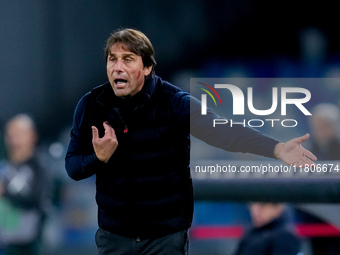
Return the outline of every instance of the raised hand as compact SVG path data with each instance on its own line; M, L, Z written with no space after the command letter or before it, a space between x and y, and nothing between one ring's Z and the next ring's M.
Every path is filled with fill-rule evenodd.
M98 159L103 162L107 163L110 158L118 147L118 142L114 129L110 126L108 122L104 122L103 124L105 132L104 131L104 135L101 139L99 136L98 129L94 126L92 126L92 142L95 153Z
M316 156L309 151L305 149L301 146L301 142L302 143L309 139L310 135L308 134L304 134L306 135L296 138L292 139L284 143L281 143L277 144L274 150L274 154L276 158L281 159L284 163L298 167L308 165L313 165L314 163L315 162L312 162L317 160Z

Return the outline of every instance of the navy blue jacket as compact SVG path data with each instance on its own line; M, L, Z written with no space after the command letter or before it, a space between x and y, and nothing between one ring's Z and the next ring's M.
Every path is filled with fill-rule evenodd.
M285 214L284 214L279 217L271 222L261 227L253 228L246 233L239 244L238 249L234 255L297 255L300 250L300 242L298 238L290 228Z
M234 127L229 130L225 127L212 130L200 113L200 102L178 88L156 76L146 80L142 90L131 98L117 98L108 82L95 88L80 99L75 111L70 143L66 157L66 169L70 177L76 180L80 180L96 174L96 198L98 206L98 215L99 227L117 234L135 237L139 236L152 237L166 234L189 228L192 220L193 202L192 181L190 175L190 133L212 145L228 150L235 151L249 152L272 157L274 146L279 142L253 129L241 127ZM103 136L103 121L108 121L115 131L118 141L118 148L106 164L99 161L94 152L92 144L92 125L96 126ZM205 118L221 118L210 111Z

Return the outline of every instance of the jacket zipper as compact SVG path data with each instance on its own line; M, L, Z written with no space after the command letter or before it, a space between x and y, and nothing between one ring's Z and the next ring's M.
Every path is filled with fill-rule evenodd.
M117 114L119 118L122 122L124 125L124 129L123 131L125 134L128 133L129 129L128 131L128 127L126 123L123 119L118 109L114 108L113 109ZM132 114L132 113L136 111L137 109L141 108L144 104L144 103L140 105L136 105L134 109L130 114L130 119Z

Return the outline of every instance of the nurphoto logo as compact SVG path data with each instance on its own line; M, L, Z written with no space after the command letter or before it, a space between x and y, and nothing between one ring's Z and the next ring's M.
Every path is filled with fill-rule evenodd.
M266 109L257 109L254 105L254 99L253 87L246 87L246 96L241 88L236 85L230 84L222 84L220 83L210 84L202 82L195 83L202 85L198 88L203 92L201 95L201 115L207 115L208 110L208 98L210 98L216 107L232 107L232 116L244 116L246 107L251 114L258 116L268 116L278 112L279 111L280 116L287 116L287 106L294 107L300 111L303 115L308 116L312 115L305 105L311 98L311 94L308 89L300 87L272 87L271 94L271 98L265 101L271 102L271 106ZM253 127L261 127L267 124L274 128L277 123L284 127L296 127L299 122L295 119L260 118L250 119L244 119L240 121L236 121L231 118L226 119L222 118L223 119L214 119L212 124L215 128L218 125L228 125L232 126L237 124L246 125ZM229 93L232 97L232 106L230 101L226 104L223 104L221 97L221 93Z

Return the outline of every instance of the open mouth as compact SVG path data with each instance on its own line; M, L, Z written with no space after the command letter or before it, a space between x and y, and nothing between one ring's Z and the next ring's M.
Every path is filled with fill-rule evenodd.
M114 81L117 86L124 86L128 81L124 79L115 79Z

